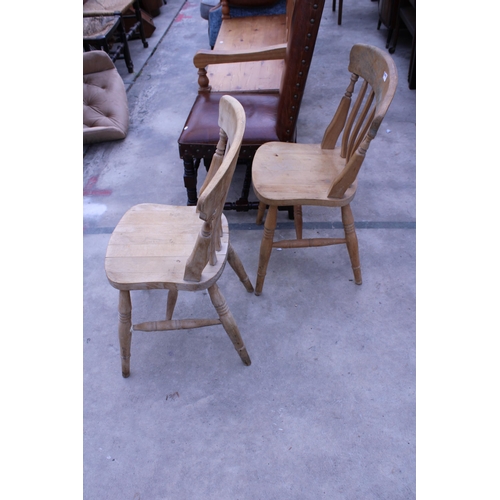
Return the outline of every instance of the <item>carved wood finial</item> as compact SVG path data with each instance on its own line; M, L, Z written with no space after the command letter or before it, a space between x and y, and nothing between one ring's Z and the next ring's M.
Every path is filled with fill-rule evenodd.
M225 151L230 147L227 143L228 137L224 130L221 127L219 130L219 140L216 146L216 150L214 154L222 158L224 157Z
M208 79L206 68L199 68L198 71L198 83L199 87L198 91L201 92L208 92L211 90L211 86L209 84L209 77Z
M353 73L352 72L350 82L346 90L345 96L349 98L351 98L354 91L354 89L355 85L359 78L359 76Z

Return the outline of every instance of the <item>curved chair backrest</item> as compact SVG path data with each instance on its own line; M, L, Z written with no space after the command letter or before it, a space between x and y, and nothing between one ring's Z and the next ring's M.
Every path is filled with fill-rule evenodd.
M238 158L246 122L245 112L242 105L233 97L227 95L220 98L219 115L220 138L207 175L200 192L197 207L200 217L204 222L192 253L186 264L184 279L188 281L200 281L202 271L208 263L214 266L217 262L216 251L221 250L222 226L221 217Z
M347 161L341 174L335 178L330 187L329 197L341 197L355 180L363 162L371 140L374 139L394 96L397 87L398 79L397 69L392 58L387 52L373 46L357 44L350 51L350 62L348 68L351 73L351 79L347 89L332 120L326 130L321 145L322 149L334 149L341 132L342 138L340 156ZM353 95L356 82L362 80L355 101ZM351 104L354 99L354 104L351 110Z

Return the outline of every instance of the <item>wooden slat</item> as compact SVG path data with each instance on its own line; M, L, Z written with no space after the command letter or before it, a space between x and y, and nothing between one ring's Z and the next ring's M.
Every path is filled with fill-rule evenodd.
M173 320L151 321L138 324L133 326L134 331L144 331L148 332L165 331L188 329L192 329L207 326L212 326L221 324L220 319L207 319L203 318L201 319L193 319Z

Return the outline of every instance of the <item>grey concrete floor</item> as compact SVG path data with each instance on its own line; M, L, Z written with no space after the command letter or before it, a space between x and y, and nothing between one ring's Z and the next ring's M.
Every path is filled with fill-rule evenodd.
M116 64L127 86L130 111L130 129L126 140L84 147L83 168L84 202L84 317L83 340L84 372L84 498L89 500L274 499L415 499L415 92L407 87L411 38L402 34L394 54L400 81L397 94L360 173L358 193L352 205L357 224L364 284L355 286L346 250L342 247L273 251L262 296L248 295L229 266L219 283L238 324L252 360L252 366L244 367L221 326L182 332L133 334L130 379L121 378L118 336L117 291L109 285L104 273L104 257L110 234L123 213L135 203L148 202L184 205L183 164L178 155L177 140L197 91L197 75L191 59L198 48L208 48L207 25L196 2L169 0L154 21L157 27L145 50L138 40L131 44L136 73L129 75L122 60ZM366 0L345 1L341 27L327 0L298 122L298 141L318 143L348 82L347 64L350 47L359 42L385 48L386 29L377 30L377 3ZM255 212L228 212L232 242L254 284L263 227L254 225ZM306 234L322 236L338 233L340 214L332 210L303 207ZM134 322L162 318L166 296L162 290L132 294ZM180 294L176 317L212 311L207 294ZM286 214L280 212L278 234L294 234ZM238 195L242 172L238 170L230 198Z

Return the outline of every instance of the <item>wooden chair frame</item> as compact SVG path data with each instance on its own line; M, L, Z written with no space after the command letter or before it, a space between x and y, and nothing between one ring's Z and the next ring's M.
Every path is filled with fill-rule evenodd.
M357 44L351 50L349 68L351 75L350 82L333 118L325 132L321 144L315 145L268 143L259 148L254 158L253 175L254 190L260 201L256 222L261 225L267 205L269 207L261 245L255 294L261 295L272 248L299 248L346 244L350 258L356 284L362 283L358 244L353 216L350 204L356 193L357 176L364 160L371 141L374 139L396 91L398 79L396 67L390 55L380 49L366 45ZM302 205L315 205L337 207L341 208L344 231L344 238L303 238ZM274 241L274 233L277 222L277 207L294 205L296 239ZM355 97L355 84L361 79L359 90ZM340 147L336 146L341 136Z
M106 274L111 285L119 290L119 336L123 378L130 375L130 354L132 331L165 331L194 328L222 324L244 364L250 365L250 360L236 323L217 284L227 261L239 277L248 292L253 292L253 287L236 252L229 241L228 224L222 212L236 164L245 126L245 115L241 104L234 98L228 96L221 98L219 117L220 137L208 174L202 187L197 207L181 207L153 204L136 205L126 212L113 232L108 245L105 262ZM165 320L147 322L132 325L131 313L132 309L130 290L169 289ZM218 315L218 319L172 319L179 291L195 291L207 289Z

